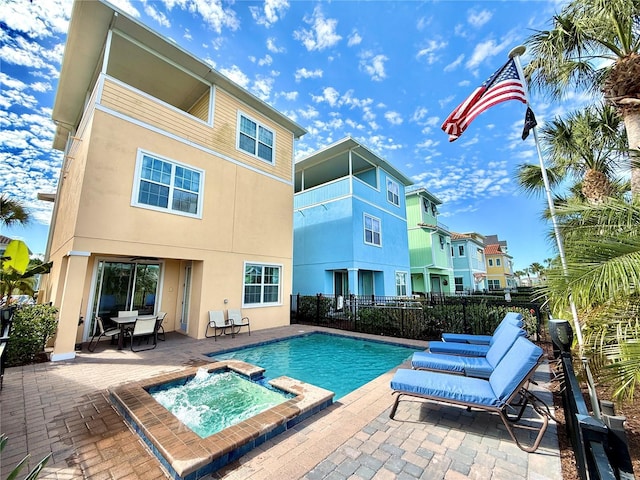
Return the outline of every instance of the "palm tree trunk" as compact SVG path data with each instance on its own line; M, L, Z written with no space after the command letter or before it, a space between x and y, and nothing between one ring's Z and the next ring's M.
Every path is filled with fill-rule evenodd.
M640 108L636 107L624 108L622 112L628 139L630 149L631 171L631 191L634 196L640 196Z

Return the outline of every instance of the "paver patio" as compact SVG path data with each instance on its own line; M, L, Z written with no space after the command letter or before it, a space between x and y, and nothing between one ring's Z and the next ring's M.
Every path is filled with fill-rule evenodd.
M541 480L562 479L556 428L552 422L537 453L529 454L518 449L497 416L439 404L408 401L401 402L395 421L387 416L393 400L389 384L393 372L388 372L336 402L332 406L264 444L209 477L225 479L414 479L522 479ZM298 334L302 331L329 331L323 328L291 326L212 340L195 340L176 333L167 333L167 341L159 343L157 349L136 353L126 350L119 351L105 341L92 354L83 349L73 361L37 364L7 369L1 394L1 431L10 437L0 462L0 477L5 478L11 470L28 452L31 466L52 451L52 456L40 479L145 479L168 478L160 464L114 409L107 397L107 388L156 375L210 362L206 353ZM550 379L544 366L535 376L540 388ZM417 350L426 348L426 342L386 339L416 346ZM551 393L542 390L541 397L550 405Z

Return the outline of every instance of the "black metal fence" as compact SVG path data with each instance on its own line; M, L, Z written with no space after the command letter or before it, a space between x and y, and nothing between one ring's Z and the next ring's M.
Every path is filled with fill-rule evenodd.
M347 297L320 294L313 296L295 295L291 297L291 323L318 325L344 330L388 336L422 340L431 340L439 338L444 331L449 332L480 334L490 334L508 311L516 311L523 314L527 331L534 338L540 338L542 320L541 305L528 299L511 298L511 302L500 296L457 296L431 295L425 298L415 298L380 296L359 296L351 295Z
M554 351L560 367L561 392L565 416L566 429L575 454L578 474L582 480L626 480L635 479L624 427L625 417L616 416L611 402L600 401L601 418L591 415L575 373L569 342L558 340L552 329L551 336L554 346ZM571 327L566 322L562 327L570 331Z

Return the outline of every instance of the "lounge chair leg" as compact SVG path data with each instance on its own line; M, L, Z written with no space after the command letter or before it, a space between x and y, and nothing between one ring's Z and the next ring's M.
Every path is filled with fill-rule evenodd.
M399 402L401 394L399 393L397 393L395 401L390 412L389 417L392 419L394 419L395 415Z
M548 415L538 407L535 403L535 396L527 392L522 392L524 400L520 409L516 417L510 417L503 411L498 412L509 434L519 448L528 453L532 453L537 450L541 442L543 436L548 426L550 414ZM528 447L523 445L516 437L513 425L521 418L525 408L530 403L533 409L542 421L542 425L539 429L534 443ZM519 428L527 430L536 430L536 427L532 427L520 425ZM532 395L534 398L530 398Z

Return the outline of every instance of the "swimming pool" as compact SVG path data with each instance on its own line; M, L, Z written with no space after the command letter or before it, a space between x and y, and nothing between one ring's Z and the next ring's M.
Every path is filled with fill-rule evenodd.
M218 360L236 359L264 368L268 377L288 376L334 392L336 401L349 393L404 362L415 352L417 348L383 342L323 333L315 332L309 334L271 342L251 347L212 353L208 355Z

